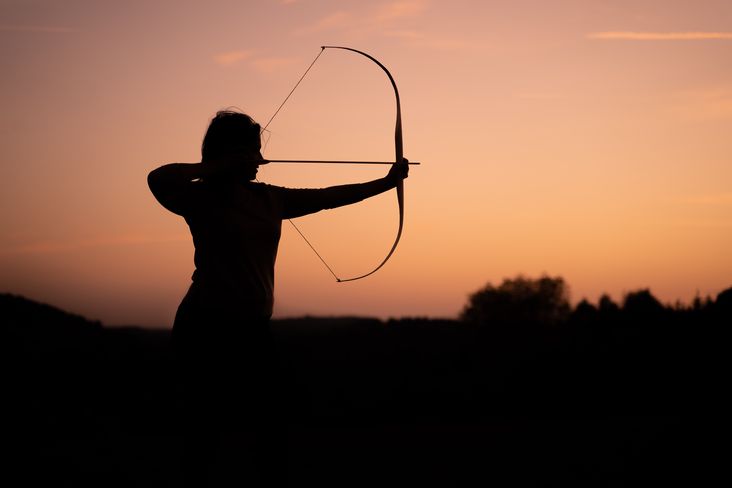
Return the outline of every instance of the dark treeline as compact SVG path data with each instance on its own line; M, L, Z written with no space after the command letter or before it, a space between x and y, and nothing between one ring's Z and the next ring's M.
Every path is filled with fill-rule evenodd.
M286 381L281 385L286 403L284 423L290 426L290 468L294 486L320 485L343 486L544 486L548 485L633 486L708 479L720 472L722 454L713 447L725 415L726 370L722 368L732 310L732 287L717 296L669 306L660 303L648 289L628 293L619 304L604 295L595 305L584 300L572 308L562 278L517 278L474 292L457 321L428 319L304 318L273 321ZM168 331L108 327L13 295L0 295L3 355L7 361L5 389L5 443L13 454L9 459L27 486L46 479L61 485L132 486L172 486L179 483L177 422L182 422L174 403Z

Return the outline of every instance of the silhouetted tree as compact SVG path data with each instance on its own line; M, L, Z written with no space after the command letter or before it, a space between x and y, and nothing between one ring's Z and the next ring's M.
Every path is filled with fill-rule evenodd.
M725 316L732 317L732 287L725 289L717 295L714 305L715 311L719 314L724 314Z
M693 300L691 309L696 312L702 312L709 309L713 304L713 302L710 296L708 296L703 300L698 293Z
M596 320L598 312L598 308L593 305L586 299L582 299L577 305L572 313L572 317L573 321L581 323L588 323Z
M619 307L612 299L609 295L603 294L600 298L598 304L598 308L601 314L608 315L614 314L619 311Z
M643 289L637 291L628 293L625 297L623 304L623 311L632 315L645 317L656 316L662 313L665 309L661 302L653 296L649 289Z
M482 289L471 295L468 303L462 312L460 318L464 321L485 324L489 323L512 324L521 323L525 324L548 325L559 323L567 319L570 313L569 295L567 286L561 277L554 278L546 276L536 279L532 279L519 276L513 279L505 279L499 287L495 287L489 283Z

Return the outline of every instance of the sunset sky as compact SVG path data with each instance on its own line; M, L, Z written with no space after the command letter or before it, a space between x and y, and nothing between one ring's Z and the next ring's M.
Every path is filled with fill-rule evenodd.
M217 110L235 105L262 123L267 121L324 44L349 46L372 54L391 70L402 96L405 156L421 162L406 181L405 228L399 248L383 269L361 281L338 284L289 224L284 223L277 268L276 315L456 316L473 290L518 274L563 276L570 286L573 303L585 297L594 302L605 291L618 301L626 291L649 287L663 302L690 301L697 293L714 295L732 283L732 0L562 0L192 1L0 0L0 141L3 147L0 198L0 291L24 295L106 323L167 327L191 280L193 247L185 221L159 207L146 186L147 172L164 163L200 161L200 144L208 122ZM270 127L265 158L393 160L394 98L388 80L376 65L355 54L327 49ZM387 254L396 233L398 217L395 193L390 192L363 204L304 217L296 222L338 274L349 276L369 271ZM389 167L271 165L260 170L260 181L292 187L320 187L381 177Z

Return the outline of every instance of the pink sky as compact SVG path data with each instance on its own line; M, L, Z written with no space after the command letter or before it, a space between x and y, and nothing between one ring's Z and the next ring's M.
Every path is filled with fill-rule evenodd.
M277 270L277 315L456 316L473 290L518 274L564 276L575 301L608 292L618 301L625 292L647 286L664 302L689 301L697 294L715 294L732 284L732 3L728 1L373 1L106 2L50 1L0 2L0 33L2 177L0 184L0 291L22 294L109 323L167 327L191 277L193 247L184 221L160 208L146 187L146 173L164 162L197 162L205 126L216 110L235 105L265 123L324 44L346 45L369 52L391 69L402 96L405 156L422 162L406 182L406 213L403 239L391 261L375 275L357 282L338 285L289 225L284 225ZM326 51L272 125L266 158L393 159L394 99L387 79L375 65L350 53ZM396 199L391 192L365 204L298 219L298 224L340 275L354 275L371 269L389 250L397 225ZM295 187L316 187L372 179L387 168L313 166L300 168L282 165L259 172L261 181Z

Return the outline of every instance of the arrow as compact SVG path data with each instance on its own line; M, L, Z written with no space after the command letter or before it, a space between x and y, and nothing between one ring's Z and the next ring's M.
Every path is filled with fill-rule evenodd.
M397 163L390 161L359 161L337 160L282 160L278 159L276 160L265 160L258 163L261 165L272 163L278 163L317 164L351 164L374 165L392 165ZM420 165L420 162L413 162L411 161L405 164L412 165Z

